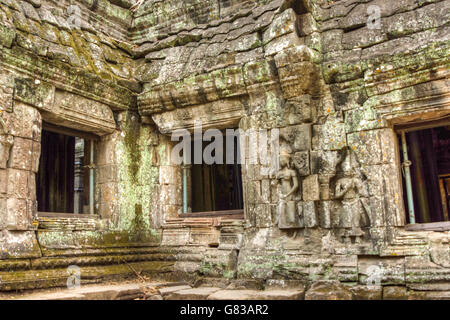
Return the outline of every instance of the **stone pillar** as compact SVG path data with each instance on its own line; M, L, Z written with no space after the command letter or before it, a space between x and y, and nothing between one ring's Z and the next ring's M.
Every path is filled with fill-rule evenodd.
M110 219L113 221L117 221L118 217L118 184L119 180L117 168L116 152L115 148L116 142L119 137L119 131L111 134L103 136L96 144L95 153L95 160L96 168L95 172L96 200L96 212L104 219Z
M10 230L35 230L37 217L36 186L35 176L38 170L40 151L41 119L40 113L34 108L22 103L16 103L14 107L14 112L6 112L2 115L8 132L2 135L1 141L0 164L1 176L3 176L6 182L6 199L5 214L2 215L1 224L2 228Z
M13 137L7 134L3 131L0 135L0 229L5 228L6 222L7 195L8 185L8 176L7 163L9 158L10 152L11 147L13 142ZM4 130L4 127L0 127L0 129Z
M154 241L158 235L155 229L158 220L160 187L159 178L159 160L161 156L160 151L164 150L165 145L159 146L157 133L148 125L142 124L138 115L133 112L122 112L117 115L118 130L109 135L103 136L96 146L96 192L98 211L102 218L110 220L108 225L111 231L129 232L131 241Z
M183 197L182 166L172 164L170 160L170 155L172 150L172 146L171 142L167 141L165 157L161 163L159 170L160 198L159 198L162 205L163 221L170 219L178 218L183 211ZM188 188L190 187L188 179Z
M41 119L40 113L32 107L21 103L15 103L13 112L0 112L0 259L9 258L27 258L40 256L40 252L34 231L37 227L37 215L36 184L35 177L38 170L40 151Z
M84 139L79 138L75 138L75 165L74 200L74 213L78 214L83 213L83 207L84 201L83 197L84 187L84 167L83 169L84 161L84 145L85 147Z

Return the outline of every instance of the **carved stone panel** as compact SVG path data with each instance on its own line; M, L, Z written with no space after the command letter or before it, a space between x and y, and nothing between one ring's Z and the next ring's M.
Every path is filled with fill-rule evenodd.
M287 141L290 145L294 151L302 151L311 149L311 124L302 124L300 125L292 126L281 129L280 132L281 137Z
M215 128L219 129L224 128L233 128L238 126L239 121L245 114L245 108L242 102L237 99L228 99L224 100L203 104L193 107L181 109L177 109L158 114L152 115L152 119L157 125L161 133L166 134L178 129L185 129L190 130L194 128L195 123L201 122L202 128L206 129L211 128Z
M51 113L43 113L43 119L46 121L58 124L60 126L64 126L93 133L100 135L111 133L116 129L116 125L114 119L111 109L106 105L80 96L74 95L65 91L56 90L55 94L54 107Z
M5 112L3 111L11 112L12 110L13 101L14 87L14 83L12 78L10 74L6 73L1 73L0 71L0 112Z
M294 166L297 170L300 176L306 176L310 174L309 156L309 152L307 151L300 151L295 153L294 153L292 161Z
M13 137L9 135L4 135L0 134L0 168L2 169L6 168L7 162L9 158L10 154L10 150L13 143Z

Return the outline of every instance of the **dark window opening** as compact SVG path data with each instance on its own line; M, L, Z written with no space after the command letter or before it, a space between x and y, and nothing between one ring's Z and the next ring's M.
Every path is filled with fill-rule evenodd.
M410 163L411 187L415 221L417 223L427 223L449 221L450 201L450 125L411 131L405 133L407 152ZM403 183L405 207L409 210L408 202L407 187L408 182L403 169ZM407 213L407 222L410 223L409 215ZM404 158L402 152L401 160L404 164ZM400 145L403 145L399 137Z
M304 0L290 0L285 2L287 3L285 4L286 8L292 8L297 15L308 13L308 10L304 2Z
M243 196L242 185L241 166L238 162L238 154L239 142L237 138L233 139L234 160L232 164L226 164L226 160L227 140L224 134L223 145L223 164L219 164L215 163L210 165L204 163L200 164L192 164L190 171L190 207L192 213L218 211L234 211L243 209ZM194 146L192 146L192 158L191 163L194 163ZM207 141L202 143L203 149L211 142Z
M39 212L65 213L90 213L89 181L90 181L88 165L90 158L89 154L90 150L90 141L83 138L47 130L42 130L41 143L41 152L38 172L36 179L37 203Z

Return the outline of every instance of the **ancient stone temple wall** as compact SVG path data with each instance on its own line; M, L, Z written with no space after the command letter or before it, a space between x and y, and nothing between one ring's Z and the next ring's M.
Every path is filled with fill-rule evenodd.
M399 147L394 125L403 124L419 119L439 119L448 115L447 72L448 33L444 2L421 3L413 1L390 4L375 1L362 3L346 1L327 4L313 1L297 2L246 3L251 10L213 10L218 21L209 22L209 15L196 25L188 13L176 17L178 22L158 25L136 19L134 34L140 46L137 51L150 72L143 73L143 92L138 98L139 111L144 118L151 117L164 135L181 128L192 130L196 121L201 121L204 128L235 128L261 130L280 130L281 158L285 152L286 161L278 177L263 174L264 164L248 164L243 166L245 222L236 231L243 229L243 237L229 238L238 252L233 273L228 268L229 262L216 251L204 259L200 272L206 275L258 279L289 279L310 282L327 279L355 285L356 292L367 282L374 267L384 270L378 283L388 287L384 291L425 288L439 290L448 279L448 232L413 232L404 230L407 211L404 206ZM163 229L163 244L185 244L187 223L178 223L178 231ZM299 187L287 201L280 199L280 183L288 171L298 181ZM380 10L380 28L372 29L367 22L369 5L376 5ZM161 15L173 22L175 13L168 12ZM178 213L181 219L181 195L173 192L178 198ZM152 37L144 39L142 30L151 30ZM151 3L136 15L147 15ZM192 8L187 5L176 14L187 12ZM429 278L434 284L420 287ZM371 288L381 294L382 286Z
M1 31L0 88L1 136L1 193L0 197L1 219L1 289L5 290L64 285L69 264L83 268L92 280L131 272L129 267L117 263L147 261L145 248L158 245L159 234L149 216L148 208L152 198L152 188L142 179L157 179L148 147L156 143L150 139L152 130L145 126L140 126L136 110L136 96L141 86L132 76L133 62L130 42L125 41L131 22L130 3L120 1L115 4L105 1L84 2L44 1L2 1L0 5ZM37 174L41 149L41 131L50 128L80 134L89 141L94 140L95 181L93 194L95 199L94 215L82 215L63 212L48 214L39 212L36 196ZM141 267L159 270L164 264L142 263Z
M259 283L304 284L321 294L323 288L346 293L355 298L436 297L448 296L450 271L449 230L408 231L397 127L430 120L442 120L450 116L448 76L449 28L448 1L427 0L385 1L322 0L196 1L26 1L0 0L0 286L1 290L64 285L69 264L81 267L82 280L93 281L132 274L135 269L156 277L195 279L253 280ZM242 164L244 216L183 216L183 167L169 161L175 143L170 136L178 129L193 130L200 121L203 129L241 129L279 133L279 169L272 173L262 161ZM73 131L94 142L94 214L47 213L37 212L36 177L39 166L42 129ZM240 143L246 153L256 145ZM370 20L374 9L377 20ZM336 280L325 284L318 280Z

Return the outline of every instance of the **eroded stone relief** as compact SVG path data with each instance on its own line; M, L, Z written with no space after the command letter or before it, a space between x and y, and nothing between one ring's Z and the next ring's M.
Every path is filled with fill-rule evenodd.
M337 208L339 215L339 236L344 243L351 243L352 238L355 243L360 243L364 235L362 228L370 226L369 215L370 217L370 208L367 203L368 193L367 181L362 179L364 178L354 154L348 148L344 150L343 160L339 164L339 170L337 170L337 179L335 189L335 198L340 201Z
M280 181L280 188L278 196L279 200L277 207L277 213L276 224L281 229L288 229L300 227L299 215L297 210L299 183L298 175L295 169L292 168L292 160L291 151L286 147L281 147L280 158L280 169L276 174L276 179Z
M5 168L10 154L10 150L12 146L13 142L13 138L12 136L8 134L8 129L6 124L2 117L2 113L0 111L0 168L4 169Z

